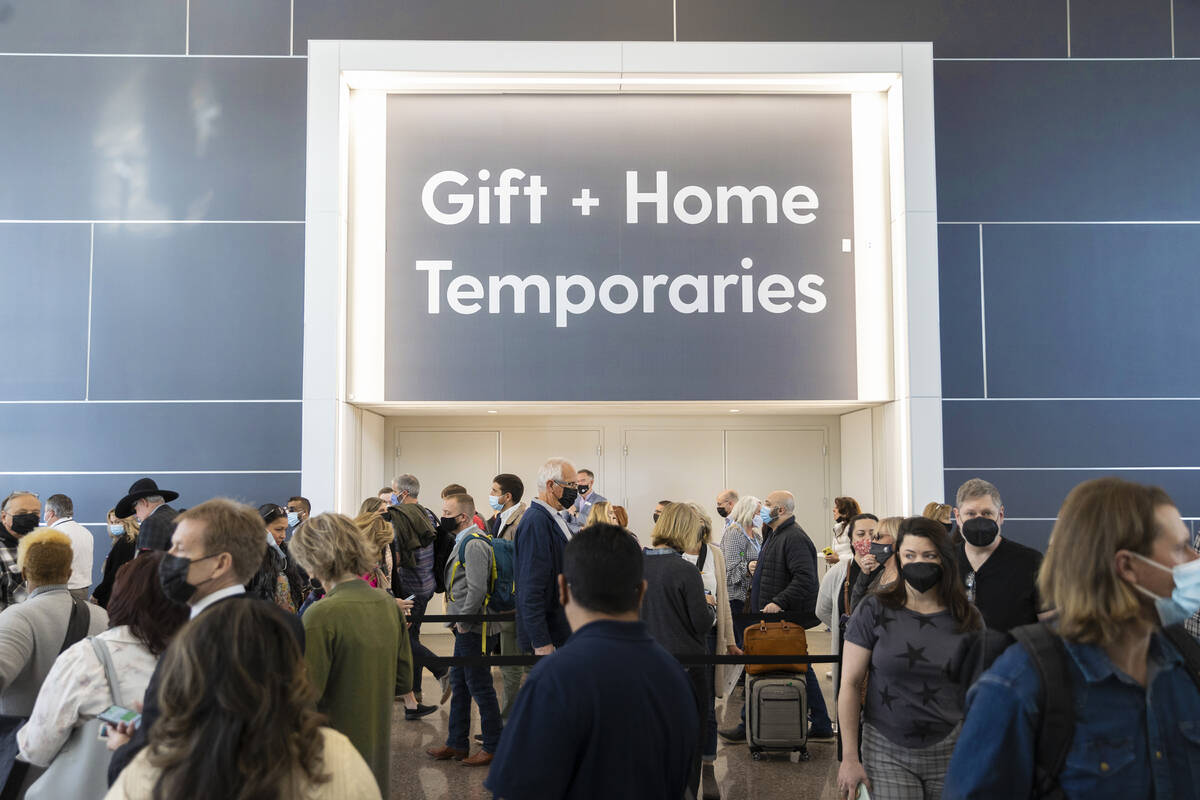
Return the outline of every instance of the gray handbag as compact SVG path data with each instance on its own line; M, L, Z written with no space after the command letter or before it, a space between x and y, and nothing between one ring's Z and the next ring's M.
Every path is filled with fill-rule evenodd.
M79 800L101 800L108 791L107 772L112 753L108 750L106 740L99 735L105 724L97 718L92 718L77 725L50 765L26 791L25 800L58 800L69 797ZM113 704L123 705L117 676L107 647L102 640L91 636L90 641L97 656L104 669Z

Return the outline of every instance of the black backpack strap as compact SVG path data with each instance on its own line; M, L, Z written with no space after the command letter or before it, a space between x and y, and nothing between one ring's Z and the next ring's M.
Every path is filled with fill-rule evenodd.
M1033 797L1041 798L1065 798L1058 779L1073 741L1075 724L1074 695L1067 661L1069 657L1060 637L1043 624L1033 624L1012 629L1011 633L1029 655L1039 675L1038 706L1040 710L1040 720L1037 738Z
M1200 690L1200 644L1186 629L1181 623L1163 628L1163 632L1171 643L1179 650L1185 661L1186 667L1189 675Z
M65 637L59 652L61 653L82 639L86 636L90 625L90 613L87 607L87 603L72 596L72 607Z
M703 572L708 553L708 547L706 543L702 543L699 552L698 559L696 564L698 571Z

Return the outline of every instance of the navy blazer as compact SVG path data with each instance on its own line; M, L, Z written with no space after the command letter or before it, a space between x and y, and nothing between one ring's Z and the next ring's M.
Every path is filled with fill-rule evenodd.
M545 507L537 503L531 503L519 522L514 538L516 554L515 565L517 641L519 649L526 652L550 644L560 648L571 634L564 610L559 601L557 578L563 567L563 557L567 541L557 521Z

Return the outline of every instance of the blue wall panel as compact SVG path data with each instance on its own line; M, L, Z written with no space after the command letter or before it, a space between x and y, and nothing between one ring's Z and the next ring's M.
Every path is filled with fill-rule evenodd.
M0 371L0 400L49 400L84 399L87 355L90 225L0 224L0 296L3 300L3 311L0 315L0 340L8 357Z
M502 3L479 3L468 0L347 0L332 4L326 0L295 0L294 53L307 53L308 39L529 40L671 40L673 0L611 0L601 3L584 0L508 0Z
M96 227L93 300L95 308L92 339L91 399L298 399L301 394L304 230L300 224L170 224L110 225ZM136 315L109 313L129 303L138 309Z
M1100 468L1194 466L1200 448L1199 401L1104 401L947 401L943 403L944 459L945 468L975 469L993 467L1096 467Z
M1174 33L1175 55L1179 57L1200 57L1200 0L1177 0L1172 7L1174 23Z
M73 404L21 404L6 406L0 414L0 441L4 442L3 472L51 472L209 470L297 470L300 459L300 403L174 403L140 404L77 403Z
M17 53L86 53L183 54L185 47L186 11L187 0L110 0L83 2L79 0L4 0L0 5L0 52Z
M981 313L979 228L975 226L959 225L940 225L938 232L939 268L939 305L940 313L942 390L945 397L984 397L983 356L983 332Z
M5 126L0 145L0 219L193 219L298 220L304 218L306 64L298 59L69 58L0 56L0 109L20 109L21 124Z
M1196 269L1196 254L1200 252L1200 226L1155 225L1087 226L1038 225L1034 226L985 226L984 234L989 396L1001 397L1200 397L1200 372L1181 361L1181 353L1200 353L1200 325L1192 324L1200 291L1200 270Z
M1171 8L1173 0L1070 0L1072 58L1138 58L1171 56ZM1192 0L1179 0L1179 5Z
M1066 5L1041 0L925 0L797 0L677 0L679 40L732 41L933 41L935 57L1066 57Z
M291 0L190 0L190 54L236 54L285 55L290 53L291 17Z
M940 62L935 65L938 219L978 222L1005 221L1200 220L1200 183L1189 177L1200 172L1200 148L1196 148L1196 131L1200 129L1200 103L1196 102L1196 87L1200 80L1200 61L1055 61L1051 62Z

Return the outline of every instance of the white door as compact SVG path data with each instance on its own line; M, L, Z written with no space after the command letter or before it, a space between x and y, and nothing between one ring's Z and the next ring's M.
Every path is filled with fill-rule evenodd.
M412 431L398 430L396 434L395 474L412 473L421 483L420 502L439 516L441 511L441 491L447 484L456 483L463 485L475 501L479 515L485 519L491 515L487 502L492 479L497 472L498 461L499 433L495 431Z
M717 430L630 430L624 432L625 451L624 455L625 477L624 505L629 513L631 530L637 534L644 545L649 545L653 510L658 500L694 501L700 504L714 520L714 538L719 539L722 526L715 512L715 497L723 489L724 459L723 431Z
M525 485L525 500L527 504L537 495L540 488L536 484L537 472L545 461L554 457L562 457L571 462L576 469L587 468L596 474L595 488L604 496L612 498L611 492L606 491L605 476L599 466L601 435L600 429L528 430L515 429L500 431L500 472L516 474Z
M821 430L727 430L725 434L727 475L730 488L763 499L773 490L791 491L796 499L796 520L813 541L818 551L831 544L832 520L827 491L825 432Z

